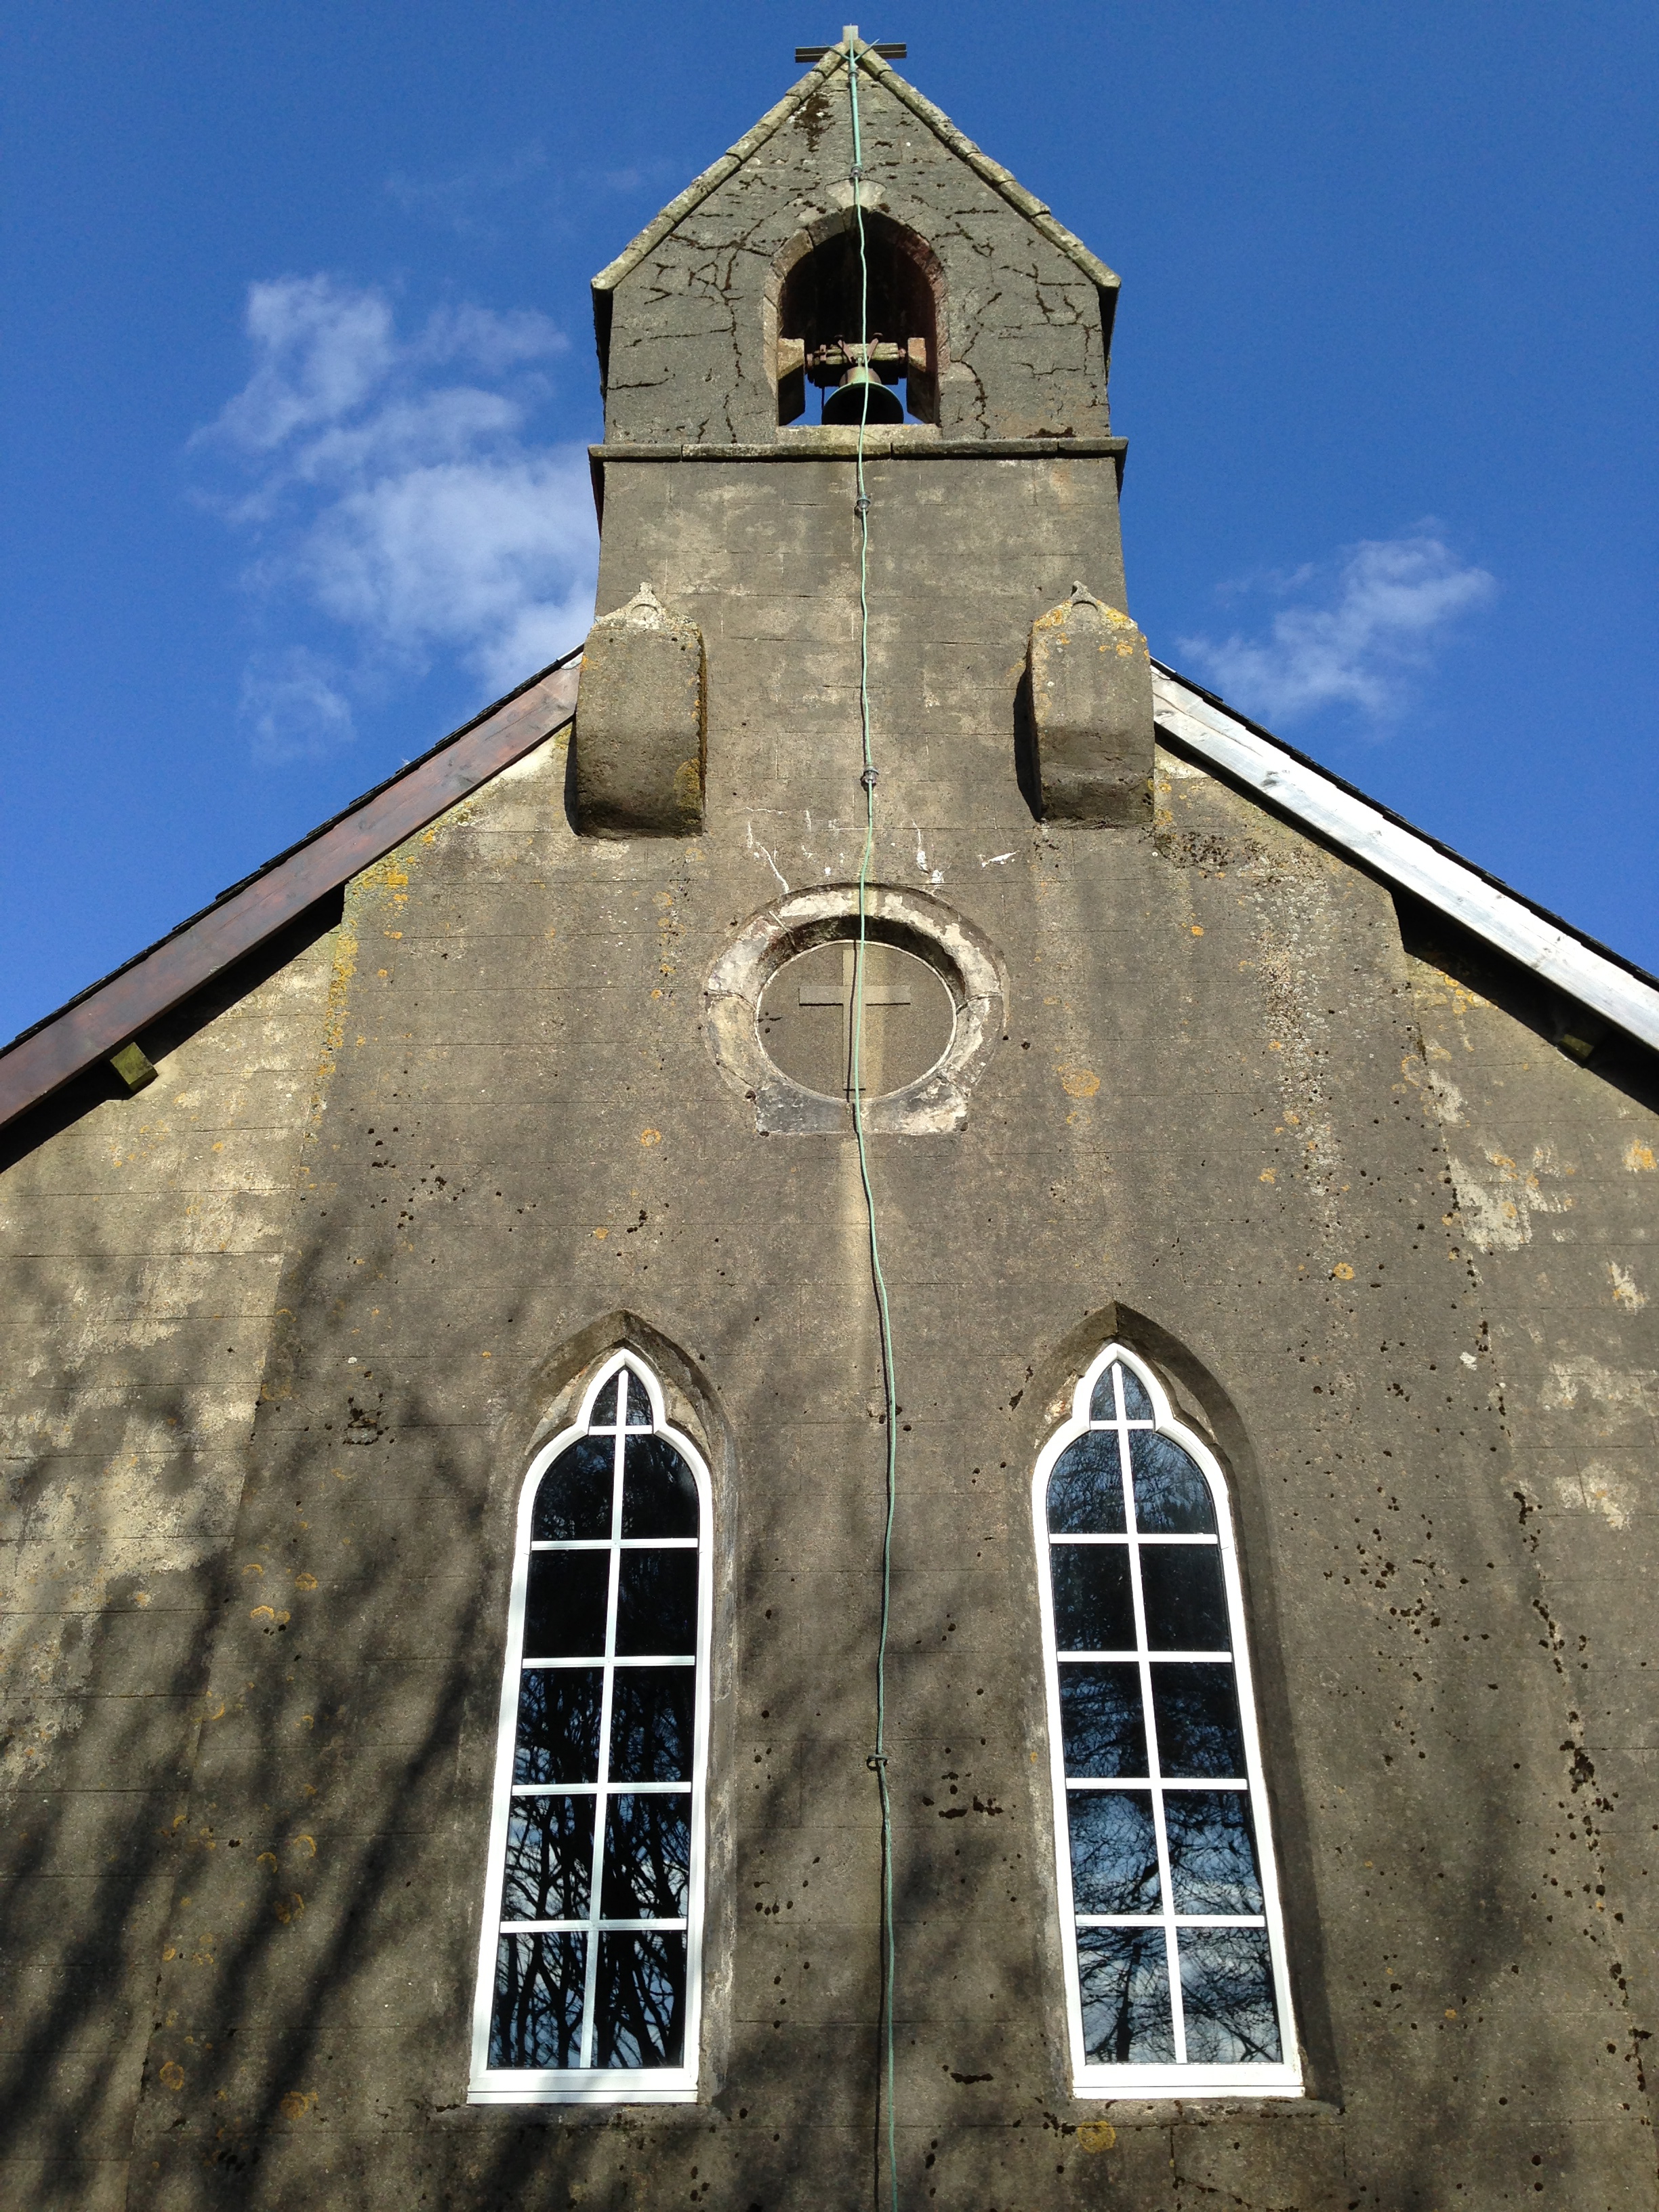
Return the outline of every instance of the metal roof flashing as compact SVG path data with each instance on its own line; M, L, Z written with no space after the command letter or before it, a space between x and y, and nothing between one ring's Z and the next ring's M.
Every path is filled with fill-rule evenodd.
M1276 810L1345 851L1377 876L1429 904L1510 958L1651 1049L1659 1049L1659 981L1466 860L1242 716L1164 665L1153 660L1155 720L1160 732L1259 796Z

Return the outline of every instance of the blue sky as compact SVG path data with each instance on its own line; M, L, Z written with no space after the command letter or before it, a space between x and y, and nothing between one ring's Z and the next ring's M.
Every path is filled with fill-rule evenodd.
M5 531L0 680L9 956L0 980L0 1036L40 1017L581 635L590 612L594 539L583 445L600 429L587 279L793 81L793 46L840 33L795 4L613 10L483 1L78 3L11 12L3 115ZM1130 440L1124 516L1131 605L1155 651L1483 866L1648 967L1659 969L1659 784L1655 775L1656 407L1659 18L1650 5L1417 4L1085 5L1059 19L1006 7L909 0L862 31L910 42L903 70L1122 276L1112 381L1115 427Z

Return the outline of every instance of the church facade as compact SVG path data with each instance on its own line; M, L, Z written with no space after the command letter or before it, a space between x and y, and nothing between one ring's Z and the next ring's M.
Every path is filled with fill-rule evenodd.
M599 277L600 613L587 642L0 1054L6 1301L0 2203L46 2208L563 2207L1339 2208L1650 2207L1659 1787L1652 1596L1659 1542L1659 987L1152 660L1128 608L1106 384L1116 276L851 33Z

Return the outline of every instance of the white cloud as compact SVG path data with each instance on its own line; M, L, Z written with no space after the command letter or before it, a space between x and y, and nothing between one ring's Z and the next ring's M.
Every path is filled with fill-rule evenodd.
M459 237L494 246L501 243L506 216L521 226L527 206L534 210L540 222L568 227L573 213L601 193L627 200L647 194L656 201L678 187L674 163L665 155L605 170L572 166L565 146L556 164L550 161L546 143L538 139L506 152L496 148L479 161L439 173L397 173L385 179L386 194L404 215L448 231Z
M592 494L586 456L580 449L408 467L379 477L337 500L313 526L296 557L319 605L335 618L395 649L418 654L443 646L459 649L496 692L509 688L582 635L592 619ZM532 638L546 646L537 659L523 659Z
M256 369L244 390L226 406L216 426L227 440L257 453L272 452L299 431L336 419L359 404L391 368L395 357L391 308L384 298L373 292L349 293L322 276L256 283L250 287L245 324L256 353Z
M354 699L452 656L493 696L579 641L591 619L597 543L586 453L580 447L538 444L525 435L529 416L548 389L540 366L566 346L545 317L465 306L439 310L414 335L402 336L386 296L320 276L276 279L250 287L246 320L255 362L247 385L191 443L231 471L213 501L253 548L245 579L272 620L331 626L325 653L301 642L255 657L245 676L241 715L257 753L273 760L315 757L351 740Z
M1257 580L1237 589L1306 595L1274 615L1266 636L1185 637L1179 650L1236 706L1267 721L1290 722L1325 707L1346 706L1376 721L1399 713L1455 619L1491 601L1498 586L1489 571L1462 562L1429 524L1393 539L1364 541L1346 550L1328 570L1306 566L1289 576Z
M327 664L303 648L292 648L283 653L256 656L244 672L239 711L257 758L274 763L321 757L351 742L355 733L352 709Z
M548 166L545 147L535 141L503 157L495 157L441 176L417 177L401 173L386 179L386 191L405 214L424 217L462 237L495 237L495 228L484 217L483 208L506 192L519 193L545 173Z

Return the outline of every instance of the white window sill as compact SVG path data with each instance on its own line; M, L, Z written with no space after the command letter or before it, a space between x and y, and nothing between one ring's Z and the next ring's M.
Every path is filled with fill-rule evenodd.
M681 2071L649 2075L618 2070L601 2075L586 2072L557 2072L486 2075L468 2083L468 2104L629 2104L696 2102L697 2093L695 2081Z
M1258 2067L1146 2066L1101 2067L1079 2071L1073 2077L1073 2095L1079 2100L1147 2100L1258 2098L1302 2099L1305 2092L1298 2073L1293 2067Z

